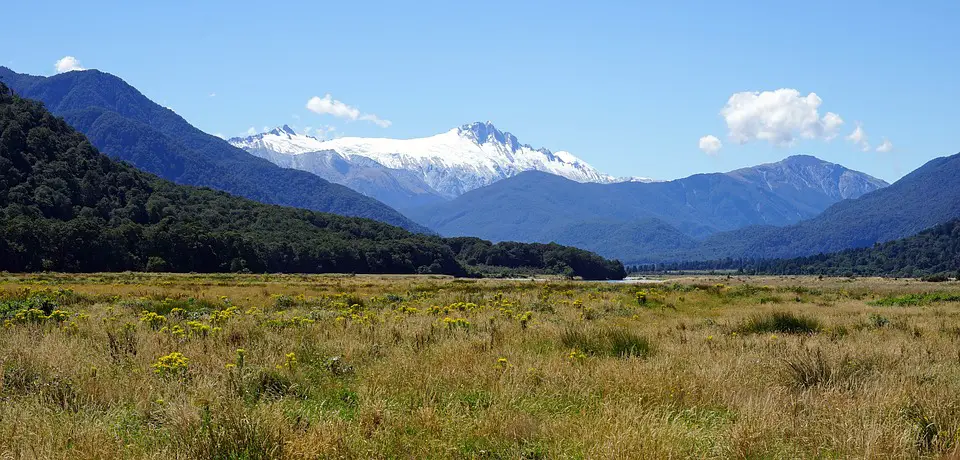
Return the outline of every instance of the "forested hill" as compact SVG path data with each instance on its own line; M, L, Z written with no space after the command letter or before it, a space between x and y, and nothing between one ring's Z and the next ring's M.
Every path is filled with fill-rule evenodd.
M792 259L771 261L758 263L753 269L762 271L789 274L868 275L914 277L947 273L954 277L960 269L960 218L931 228L910 237L878 244L873 247L848 250L836 253Z
M788 259L748 260L729 259L698 262L687 262L638 266L637 271L647 271L654 269L661 271L690 270L742 270L746 273L759 274L853 276L920 277L934 275L960 276L960 218L928 229L910 237L878 244L868 248L851 249L834 253Z
M492 261L506 268L519 267L600 279L624 277L623 265L581 250L555 245L495 245L479 240L448 240L436 236L416 234L377 221L264 204L209 189L177 185L100 154L85 137L36 102L14 95L0 82L0 271L91 271L152 270L209 272L249 270L255 272L442 273L464 276L470 268L466 262L487 265Z
M171 110L153 102L135 88L116 76L95 70L73 71L47 77L19 74L0 65L0 80L20 96L41 101L53 113L64 118L68 123L82 133L103 153L128 162L140 169L180 184L206 186L265 203L296 207L350 216L371 218L418 232L431 232L385 204L338 184L334 184L308 172L282 168L230 145L224 140L199 130Z

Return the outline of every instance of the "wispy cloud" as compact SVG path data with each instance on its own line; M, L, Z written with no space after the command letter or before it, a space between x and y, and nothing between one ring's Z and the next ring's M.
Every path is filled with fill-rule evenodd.
M80 61L76 58L72 56L65 56L57 61L54 65L57 74L63 73L71 71L86 70L80 65Z
M869 142L868 137L861 124L863 123L857 122L854 131L846 137L847 140L860 147L862 151L866 152L870 150L870 146Z
M882 142L876 149L877 152L884 153L890 152L892 151L894 147L893 145L888 139L884 138Z
M363 113L358 109L333 98L330 94L326 94L323 98L315 96L307 101L306 108L318 114L325 115L330 115L352 121L368 121L385 128L391 125L391 121L383 119L373 114Z

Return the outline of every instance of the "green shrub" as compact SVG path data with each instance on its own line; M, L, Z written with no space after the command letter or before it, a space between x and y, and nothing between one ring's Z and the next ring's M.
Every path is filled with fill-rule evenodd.
M872 313L869 317L869 323L872 328L876 328L878 329L886 326L890 323L889 319L883 316L876 313Z
M956 294L943 292L933 292L935 293L909 294L900 296L886 297L870 303L875 306L920 306L938 302L960 302L960 294Z
M934 274L921 277L921 281L928 282L945 282L950 280L950 278L947 274L943 273L937 273L939 274Z

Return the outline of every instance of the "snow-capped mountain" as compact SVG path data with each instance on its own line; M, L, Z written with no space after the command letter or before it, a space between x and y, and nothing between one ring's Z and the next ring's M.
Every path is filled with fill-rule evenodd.
M266 132L242 138L238 136L227 141L237 147L247 150L267 150L278 153L293 155L323 150L320 146L323 141L315 137L297 133L287 124Z
M277 158L277 154L293 156L315 156L316 152L336 152L343 160L352 164L368 164L372 161L386 170L409 172L438 195L450 199L472 190L525 171L537 170L550 173L576 181L605 183L620 182L617 178L601 173L569 152L534 148L526 144L521 144L514 135L499 130L489 122L468 124L434 136L412 139L362 138L352 137L324 140L296 133L288 125L251 137L230 139L229 143L279 164L309 171L324 177L331 175L323 167L305 159Z

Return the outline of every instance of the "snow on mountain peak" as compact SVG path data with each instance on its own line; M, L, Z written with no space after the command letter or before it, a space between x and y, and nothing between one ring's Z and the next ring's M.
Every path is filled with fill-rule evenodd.
M324 142L316 137L296 133L290 126L286 124L266 132L246 137L237 137L227 140L230 144L253 153L259 150L263 150L286 154L299 154L324 150L320 145Z
M298 134L288 125L285 124L282 126L274 129L269 132L270 134L279 135L285 135L283 134L294 136Z
M489 121L484 123L478 122L463 125L458 129L461 134L471 138L479 144L493 143L494 142L508 146L513 150L517 150L520 146L516 137L508 132L503 132L499 130Z
M535 149L529 145L521 144L513 134L499 130L490 121L470 123L440 134L424 138L406 139L366 138L347 137L330 140L322 140L295 133L286 126L270 132L246 138L229 139L229 143L254 153L264 150L280 153L296 155L319 151L335 151L344 157L356 161L373 161L387 168L408 171L418 176L438 193L451 198L473 189L478 188L525 171L536 170L550 173L581 182L611 183L618 180L600 172L567 151L552 152L546 149Z

